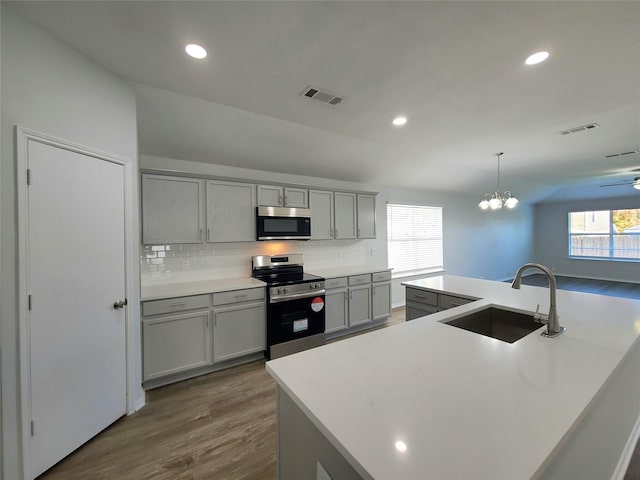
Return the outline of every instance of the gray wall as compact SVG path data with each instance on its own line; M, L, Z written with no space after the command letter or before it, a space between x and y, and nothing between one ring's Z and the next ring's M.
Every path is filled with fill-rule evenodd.
M16 257L17 241L15 187L14 129L16 125L129 159L133 164L133 172L137 170L136 114L134 95L126 83L68 48L47 34L17 16L3 2L1 18L1 37L2 49L1 68L2 134L0 237L2 270L1 275L0 312L2 356L2 453L4 478L20 479L19 448L19 371L17 346L18 324L16 276L18 267ZM133 194L132 212L137 211L137 175L134 175L129 189ZM132 257L137 275L138 235L136 226L134 247ZM129 315L139 318L134 297ZM139 350L134 358L139 372ZM142 389L131 394L142 396ZM100 179L86 179L94 182Z
M520 204L515 210L483 211L477 207L479 199L473 196L465 196L398 189L382 189L378 197L377 221L382 234L378 236L378 250L386 253L386 202L393 203L417 204L443 207L444 268L448 274L495 280L504 280L512 277L519 266L533 259L533 234L532 207ZM392 302L394 306L404 305L404 289L400 282L426 276L424 275L393 280Z
M636 197L627 196L602 199L582 200L537 204L534 209L534 222L535 226L534 245L534 256L537 262L544 264L554 269L557 274L580 277L635 282L640 282L639 266L637 262L573 259L568 258L568 212L575 211L640 208L640 200Z

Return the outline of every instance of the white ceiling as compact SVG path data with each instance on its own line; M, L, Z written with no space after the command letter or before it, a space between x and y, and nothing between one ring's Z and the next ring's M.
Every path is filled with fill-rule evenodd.
M630 180L640 175L640 153L607 160L603 155L640 149L640 2L529 2L525 1L425 2L281 2L92 1L46 2L6 2L13 10L113 72L132 82L137 96L140 151L145 154L382 185L445 191L462 191L480 194L496 188L496 152L502 151L502 185L528 201L567 197L634 194L630 186L599 188L599 184ZM344 96L343 103L334 107L298 95L310 84ZM184 55L183 46L193 41L206 47L210 56L199 62ZM531 53L544 49L552 53L547 63L527 67L522 61ZM558 131L593 122L600 123L600 128L562 137ZM391 127L391 119L400 112L410 119L404 128Z

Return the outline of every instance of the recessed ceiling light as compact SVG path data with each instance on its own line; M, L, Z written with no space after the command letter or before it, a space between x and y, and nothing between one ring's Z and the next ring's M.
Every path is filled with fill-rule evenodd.
M185 47L185 49L186 53L192 57L198 59L202 59L206 57L207 53L205 49L201 46L196 44L190 44Z
M402 126L406 124L407 122L407 118L403 116L399 116L395 118L394 118L392 122L393 125L398 126Z
M545 51L541 51L533 54L528 57L524 62L528 65L534 65L540 63L544 61L549 57L549 53Z

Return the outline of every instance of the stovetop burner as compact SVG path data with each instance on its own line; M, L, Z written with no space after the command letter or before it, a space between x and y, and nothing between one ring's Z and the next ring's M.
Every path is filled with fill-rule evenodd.
M270 286L278 286L325 281L322 277L303 272L302 254L285 254L287 255L269 256L256 256L252 257L252 276L266 283Z

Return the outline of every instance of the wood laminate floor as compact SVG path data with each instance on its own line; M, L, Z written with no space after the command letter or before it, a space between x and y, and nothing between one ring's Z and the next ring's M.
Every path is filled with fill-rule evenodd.
M137 480L141 479L168 480L273 480L276 474L275 411L275 383L264 369L263 360L159 388L147 392L147 405L133 415L121 419L39 477L43 480L87 480L108 479ZM638 444L624 480L640 480L640 448ZM395 309L387 326L405 321L404 308ZM523 283L536 282L535 275L523 279ZM616 290L608 285L609 294ZM542 275L540 285L547 281ZM640 300L640 287L637 292Z

